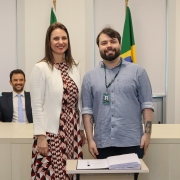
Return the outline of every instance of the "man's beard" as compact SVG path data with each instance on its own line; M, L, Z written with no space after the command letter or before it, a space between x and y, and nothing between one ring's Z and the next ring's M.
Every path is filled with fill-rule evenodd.
M106 55L106 51L102 52L101 50L100 52L100 56L101 54L102 59L109 61L112 61L116 59L120 54L120 49L108 49L114 51L115 53L114 54Z
M18 93L23 91L24 86L20 87L22 88L17 88L14 86L13 85L13 90Z

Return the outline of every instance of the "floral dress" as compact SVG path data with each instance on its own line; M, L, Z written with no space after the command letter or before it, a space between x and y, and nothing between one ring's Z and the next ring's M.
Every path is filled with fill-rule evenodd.
M60 72L62 77L63 85L63 91L62 108L60 116L60 121L59 130L57 135L47 132L46 135L49 150L47 158L43 156L37 152L37 139L35 136L34 140L32 152L31 177L32 180L71 180L76 179L76 175L66 175L66 159L77 159L82 158L82 143L80 135L79 118L79 112L77 108L78 96L78 89L75 83L68 74L68 65L65 63L56 63L54 67L61 71Z

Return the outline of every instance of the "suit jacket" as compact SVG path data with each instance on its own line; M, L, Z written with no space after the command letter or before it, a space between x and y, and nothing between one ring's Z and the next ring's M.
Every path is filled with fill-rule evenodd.
M12 99L13 93L11 92L7 93L2 93L2 96L0 98L0 121L5 122L12 122L13 114L13 97ZM25 106L27 119L29 123L33 123L32 111L31 104L30 93L24 91L25 97Z

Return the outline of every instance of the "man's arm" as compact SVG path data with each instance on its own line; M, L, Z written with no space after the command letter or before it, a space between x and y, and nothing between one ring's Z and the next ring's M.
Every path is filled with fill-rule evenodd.
M95 143L93 139L93 126L94 120L92 115L88 114L84 114L83 117L84 126L85 130L88 143L89 152L91 153L94 158L96 158L96 155L98 155L98 151Z
M153 110L149 108L145 108L143 111L144 128L144 134L141 139L141 143L140 147L143 148L144 146L144 154L145 154L148 147L150 143L151 134L152 130L152 126L153 114Z

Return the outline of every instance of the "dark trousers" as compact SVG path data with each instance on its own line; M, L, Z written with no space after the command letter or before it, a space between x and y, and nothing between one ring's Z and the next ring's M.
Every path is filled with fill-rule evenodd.
M125 154L136 153L140 159L142 159L144 154L144 149L141 149L140 146L133 146L129 147L112 147L102 148L98 148L99 155L97 155L97 159L104 159L110 156L121 155ZM138 180L138 173L135 173L134 176L134 180Z
M79 180L80 180L80 175L78 174L76 174L76 179Z

